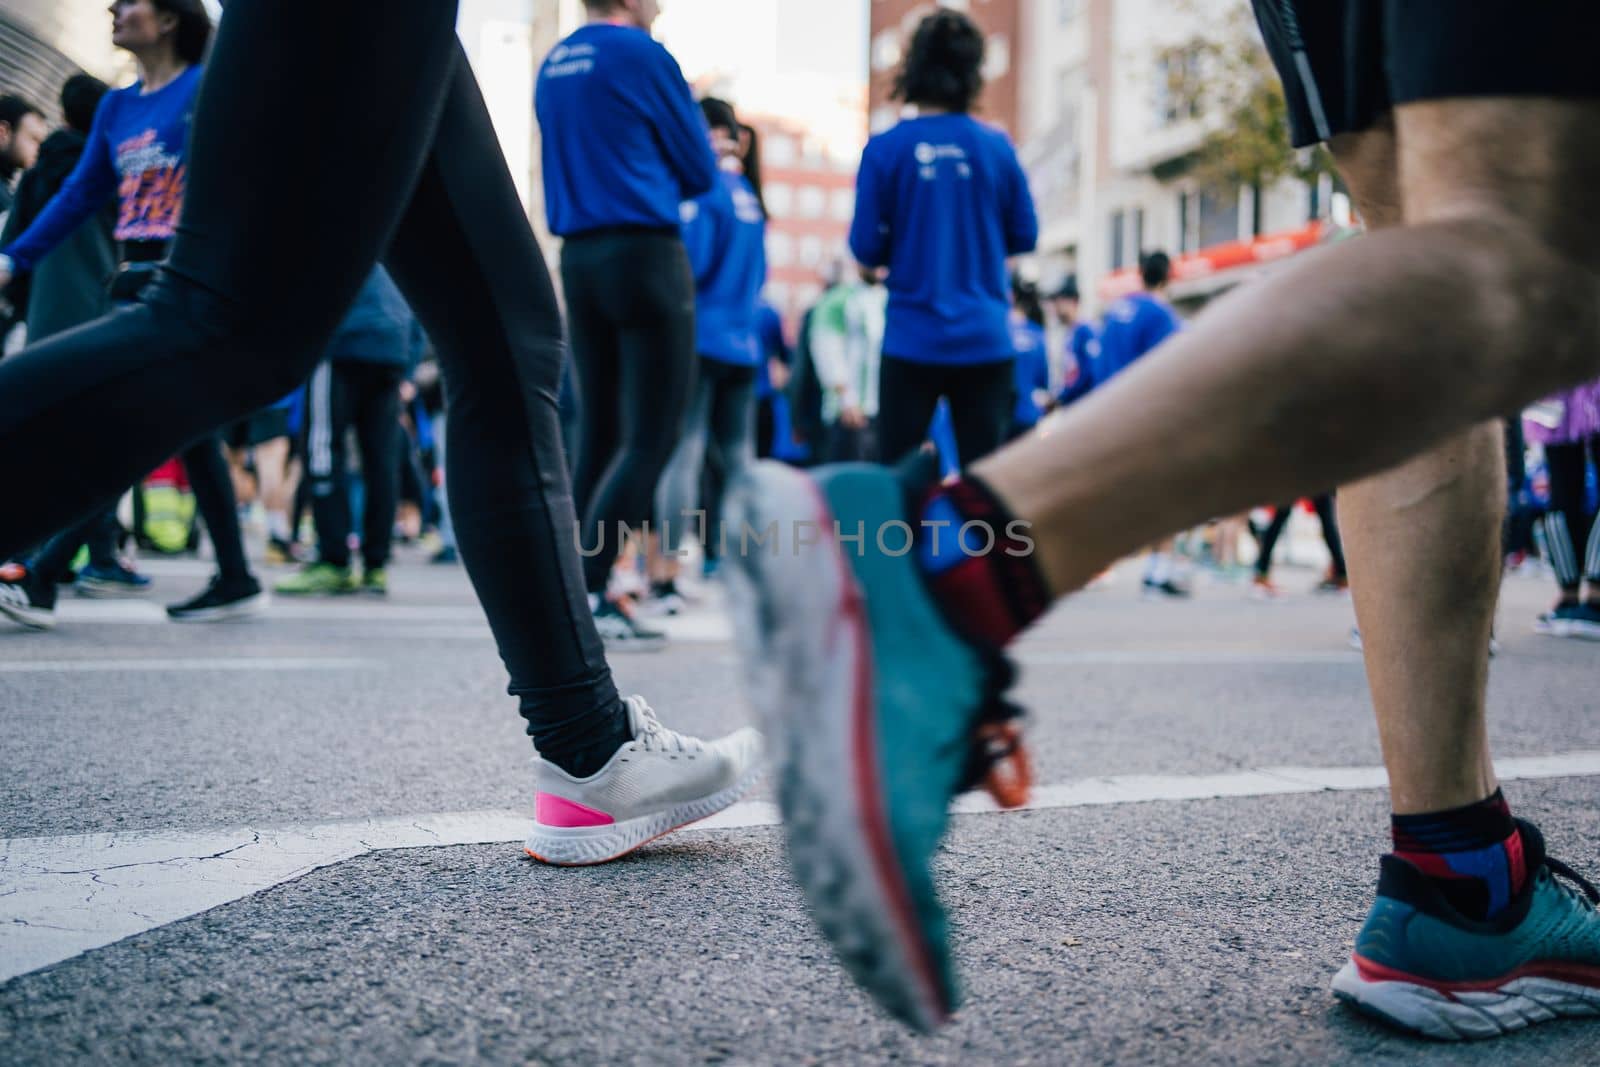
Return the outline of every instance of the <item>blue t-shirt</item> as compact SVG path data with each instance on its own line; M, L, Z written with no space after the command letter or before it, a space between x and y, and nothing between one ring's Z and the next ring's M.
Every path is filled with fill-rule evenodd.
M82 157L60 190L23 234L5 250L20 270L29 270L115 196L118 208L114 237L119 241L168 241L175 235L186 187L188 129L202 69L193 65L157 92L142 94L141 83L105 94L98 107Z
M856 212L850 235L851 252L866 266L888 266L888 302L883 354L904 360L941 364L970 364L1011 359L1007 257L1031 252L1037 245L1038 225L1031 193L1014 149L1004 133L961 113L912 118L871 139L865 148L858 177Z
M598 22L580 28L550 52L541 69L536 90L535 108L542 135L542 156L547 218L552 233L564 236L615 226L673 227L679 223L679 204L712 191L718 173L705 122L676 61L647 31Z
M715 360L752 367L761 361L758 337L760 294L766 282L765 215L749 183L741 174L723 173L717 188L707 195L682 204L682 235L696 282L696 329L698 354Z
M1089 394L1097 385L1102 372L1100 343L1097 333L1092 325L1081 321L1075 325L1067 340L1063 387L1057 398L1059 406L1067 406Z
M1023 319L1012 323L1011 331L1015 355L1014 374L1016 400L1013 417L1013 425L1021 427L1034 427L1043 415L1033 396L1035 391L1049 389L1048 341L1044 329L1031 321Z
M1102 385L1126 369L1181 329L1181 320L1165 301L1147 292L1140 292L1118 301L1107 311L1100 333L1100 358L1096 376L1096 386Z

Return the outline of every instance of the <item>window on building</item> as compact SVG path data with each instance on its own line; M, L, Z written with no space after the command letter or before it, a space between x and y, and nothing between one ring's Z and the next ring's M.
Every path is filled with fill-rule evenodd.
M764 291L764 295L767 301L780 311L793 310L791 302L792 296L789 284L781 281L774 281L767 284Z
M821 296L822 290L820 285L813 283L803 283L795 287L793 305L797 314L802 313L812 307Z
M1057 10L1058 24L1067 25L1074 21L1081 14L1083 7L1083 0L1057 0Z
M794 209L794 190L792 186L786 183L774 183L765 187L763 192L769 214L779 218L792 216Z
M1125 227L1126 217L1124 212L1119 210L1110 214L1109 233L1110 265L1113 270L1120 269L1129 264L1126 257L1125 234Z
M830 204L830 214L834 220L847 223L853 220L855 201L855 192L851 189L837 189L832 194Z
M766 243L767 252L770 265L775 268L782 268L793 264L795 257L794 239L789 234L769 231Z
M1186 253L1194 250L1194 240L1191 234L1191 212L1190 207L1192 195L1189 190L1183 190L1178 193L1178 245L1180 253Z
M785 167L792 166L798 157L798 149L794 138L789 134L774 132L766 135L762 143L762 159L764 164L771 167Z
M1137 263L1146 250L1145 231L1145 212L1143 208L1137 208L1133 213L1133 237L1130 252L1130 258Z
M1196 195L1197 226L1197 249L1203 249L1215 245L1238 240L1240 231L1240 197L1237 189L1202 188Z
M986 82L993 82L1003 79L1010 70L1011 60L1011 52L1009 38L1003 34L993 34L988 37L985 54L985 59L982 73Z
M826 212L827 206L827 199L825 191L820 187L813 185L807 185L800 189L797 199L797 215L803 219L815 219L822 218Z
M821 265L825 256L823 240L815 236L808 236L801 239L799 247L799 261L801 266L808 268L815 268Z
M871 52L873 69L881 72L893 70L900 63L903 53L899 32L894 28L882 30L873 41Z
M1155 112L1160 125L1168 125L1201 117L1203 108L1202 58L1198 50L1192 46L1165 50L1158 58L1155 79Z

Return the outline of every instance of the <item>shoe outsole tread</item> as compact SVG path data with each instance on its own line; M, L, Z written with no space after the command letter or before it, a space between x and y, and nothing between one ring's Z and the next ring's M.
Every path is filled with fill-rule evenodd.
M1363 977L1353 959L1338 972L1332 984L1336 998L1365 1014L1413 1034L1442 1041L1480 1040L1505 1035L1539 1022L1557 1019L1600 1016L1600 989L1542 977L1519 977L1494 990L1448 992L1418 983L1399 981L1373 981Z
M875 795L869 782L848 790L838 790L840 768L870 763L853 755L863 721L854 697L819 696L820 685L858 685L855 673L873 669L864 618L851 618L840 607L859 595L851 569L828 533L834 520L814 481L799 473L765 464L728 498L729 522L757 529L800 516L817 522L823 532L814 567L798 567L792 560L763 574L767 553L744 553L726 571L745 663L753 666L748 682L770 737L777 741L778 798L784 817L790 862L816 920L848 971L894 1015L925 1033L948 1020L951 996L933 976L932 951L919 937L903 875L894 859L880 811L874 820Z

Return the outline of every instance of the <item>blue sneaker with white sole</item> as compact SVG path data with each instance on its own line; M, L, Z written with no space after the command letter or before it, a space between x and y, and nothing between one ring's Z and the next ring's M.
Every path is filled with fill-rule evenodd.
M770 461L753 466L730 491L725 511L731 545L724 562L754 701L767 720L791 867L816 919L846 968L889 1012L918 1029L931 1030L948 1020L958 1000L948 941L948 924L930 870L955 796L982 781L1004 806L1019 806L1027 793L1027 768L1014 723L1020 711L1000 698L1012 675L1000 656L977 648L951 629L925 587L912 549L915 482L879 465L844 465L806 473Z
M1333 980L1335 996L1361 1011L1411 1033L1440 1040L1487 1039L1556 1018L1600 1015L1600 892L1570 868L1547 856L1542 836L1532 825L1518 820L1529 878L1507 908L1492 920L1477 921L1458 913L1419 869L1393 855L1383 857L1377 899L1359 936L1351 959Z
M119 561L105 566L90 565L83 568L78 572L75 588L79 596L98 599L121 599L142 597L148 593L151 585L151 579Z

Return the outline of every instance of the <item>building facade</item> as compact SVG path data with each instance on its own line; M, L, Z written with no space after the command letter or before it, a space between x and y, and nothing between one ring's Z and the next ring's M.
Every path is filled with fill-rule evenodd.
M1039 206L1042 234L1039 252L1030 268L1046 286L1075 271L1090 310L1137 285L1135 270L1141 252L1164 250L1177 261L1173 294L1177 301L1199 303L1319 239L1330 218L1346 221L1349 208L1327 179L1314 186L1289 178L1263 188L1207 181L1194 165L1200 145L1226 119L1186 89L1189 80L1213 76L1191 44L1255 31L1230 0L1036 0L1025 7L1024 50L1018 65L1024 89L1019 149Z
M845 255L855 200L855 175L859 161L858 154L846 153L793 120L775 116L749 115L745 119L759 132L762 150L763 189L768 215L768 278L766 296L791 328L820 296L827 277Z
M1023 85L1015 60L1021 42L1026 10L1048 0L943 0L938 4L927 0L870 0L869 69L869 120L872 133L891 127L903 112L901 103L892 99L895 77L914 29L924 16L941 6L963 11L973 18L986 36L986 87L975 114L1017 138L1020 131L1019 114Z
M61 85L72 75L84 70L112 83L121 83L131 75L131 64L126 55L117 52L110 44L111 19L104 4L66 0L0 0L0 92L17 92L45 111L54 121L58 116L58 102Z

